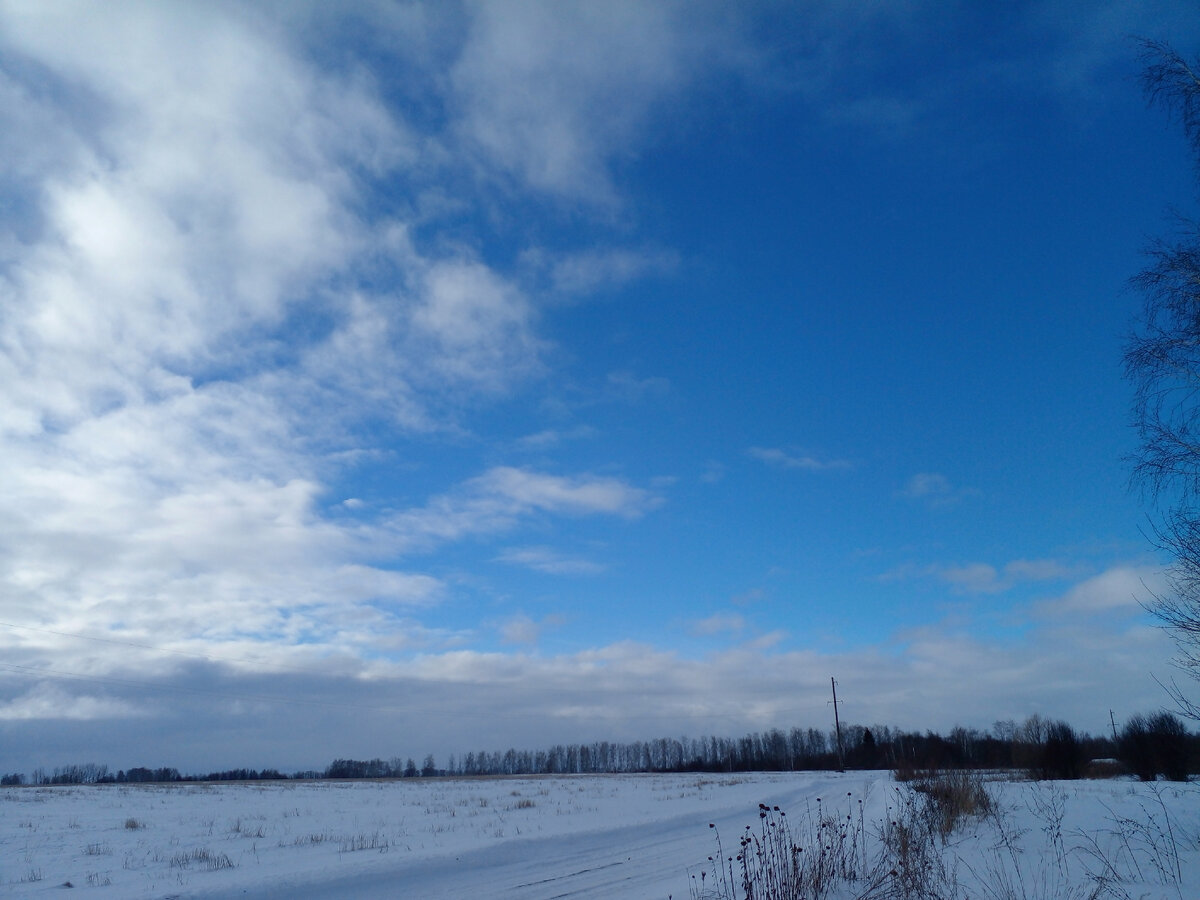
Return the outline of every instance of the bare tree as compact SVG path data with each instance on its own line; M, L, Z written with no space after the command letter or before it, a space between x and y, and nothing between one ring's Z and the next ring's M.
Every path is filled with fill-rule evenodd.
M1200 223L1176 214L1177 232L1172 239L1159 240L1149 248L1150 265L1131 281L1145 301L1141 322L1126 346L1125 371L1135 387L1133 418L1141 443L1133 458L1133 478L1156 502L1154 537L1159 547L1173 556L1166 590L1152 600L1148 607L1170 631L1179 648L1178 663L1190 677L1200 680ZM1142 42L1143 86L1150 102L1163 107L1181 124L1198 167L1200 163L1200 61L1190 63L1164 42ZM1175 684L1169 689L1186 715L1200 719L1200 707Z

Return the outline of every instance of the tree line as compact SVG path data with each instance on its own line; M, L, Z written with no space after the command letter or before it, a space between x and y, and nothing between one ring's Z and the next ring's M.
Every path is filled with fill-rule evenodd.
M741 737L659 738L647 741L558 744L539 750L472 751L451 757L443 768L430 753L419 767L412 758L336 759L323 770L283 774L275 769L233 769L199 775L182 775L176 768L134 768L112 772L105 765L85 764L0 776L0 785L115 784L159 782L307 779L365 779L540 775L839 770L843 769L890 769L901 775L923 770L968 768L1024 771L1034 778L1069 779L1126 772L1148 781L1160 777L1181 781L1200 771L1200 735L1190 733L1178 716L1163 712L1130 717L1118 735L1097 737L1077 731L1066 722L1031 716L1022 723L998 721L988 730L956 727L947 734L898 730L885 725L846 725L839 732L797 727L749 733Z
M183 775L175 767L162 767L156 768L138 767L112 772L107 765L89 763L56 767L51 772L39 767L28 775L17 773L0 775L0 786L39 785L135 784L144 783L197 782L272 780L283 780L292 777L273 769L258 770L242 768L211 772L204 774Z
M451 758L441 774L455 776L495 776L500 775L833 770L842 768L907 770L979 768L1023 771L1036 778L1069 779L1099 772L1127 771L1150 780L1159 776L1182 780L1200 769L1200 736L1191 734L1178 717L1164 712L1133 716L1115 738L1078 732L1069 723L1031 716L1022 723L998 720L990 730L956 727L947 734L907 731L883 725L846 725L841 732L799 727L750 733L740 738L660 738L649 741L556 745L540 751L478 751ZM409 760L401 774L412 774Z

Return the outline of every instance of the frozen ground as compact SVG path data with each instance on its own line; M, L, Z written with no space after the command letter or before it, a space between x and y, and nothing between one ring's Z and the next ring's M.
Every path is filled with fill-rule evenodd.
M0 789L0 894L17 898L61 894L65 885L97 898L501 898L623 898L659 900L690 897L690 879L715 849L713 822L729 848L746 825L758 825L758 804L779 805L797 822L813 814L818 802L859 819L871 836L896 809L902 795L887 773L595 776L453 780L144 786L30 787ZM943 852L955 858L964 897L1083 897L1096 886L1095 875L1109 876L1108 897L1191 898L1200 896L1200 787L1109 782L994 783L1004 831L993 821L977 823L956 834Z

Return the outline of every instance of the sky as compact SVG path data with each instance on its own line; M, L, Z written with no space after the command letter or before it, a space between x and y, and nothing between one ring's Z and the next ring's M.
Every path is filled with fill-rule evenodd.
M316 768L337 757L417 757L550 744L832 726L830 679L836 677L842 721L937 731L1041 714L1093 733L1166 704L1173 644L1140 605L1165 583L1150 542L1151 502L1130 486L1127 456L1137 448L1121 354L1142 302L1130 285L1149 244L1195 203L1196 174L1180 127L1142 95L1137 35L1200 53L1200 17L1190 3L1095 0L1000 3L431 2L102 4L0 0L0 771L92 761L113 766Z

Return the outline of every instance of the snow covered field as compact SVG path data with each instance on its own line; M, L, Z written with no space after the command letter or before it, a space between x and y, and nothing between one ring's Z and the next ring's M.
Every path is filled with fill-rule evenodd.
M786 809L794 825L812 818L817 807L851 816L873 840L909 791L882 772L727 775L658 775L148 786L126 785L0 788L0 895L35 898L71 887L88 896L122 898L547 898L689 898L693 877L714 851L716 832L730 849L748 824L758 828L759 802ZM1046 783L998 782L990 786L1002 810L998 820L977 821L954 834L943 852L955 862L963 897L1085 897L1096 885L1093 875L1108 875L1107 897L1193 898L1200 895L1200 788L1194 785L1145 785L1126 780Z

